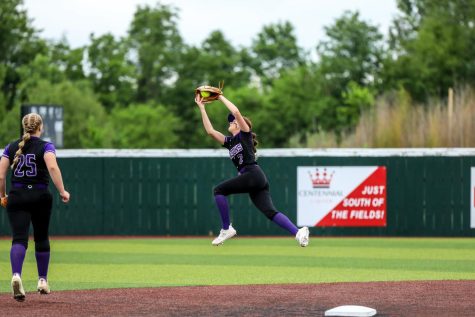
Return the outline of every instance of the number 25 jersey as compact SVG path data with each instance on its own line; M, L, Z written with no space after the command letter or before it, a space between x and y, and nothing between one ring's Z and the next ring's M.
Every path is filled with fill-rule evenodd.
M12 183L33 184L49 184L49 173L44 158L45 151L55 153L55 149L53 144L32 136L25 144L22 150L22 154L19 156L19 160L12 173L11 181ZM8 157L10 161L10 164L12 164L16 153L19 147L20 140L10 143L5 149L3 156Z

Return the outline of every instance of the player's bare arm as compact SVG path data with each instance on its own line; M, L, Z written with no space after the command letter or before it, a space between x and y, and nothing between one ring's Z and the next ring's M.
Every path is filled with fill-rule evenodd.
M58 191L60 196L61 196L63 202L65 203L69 202L70 196L69 192L65 190L62 178L61 172L57 163L55 154L49 152L44 154L44 159L47 167L52 180Z
M225 140L225 136L220 132L214 129L210 120L206 112L205 105L202 100L202 97L198 94L196 94L195 98L195 102L198 106L200 110L202 119L203 125L208 135L209 135L218 142L222 145L222 143L223 145Z
M236 120L239 125L241 131L248 132L250 131L250 128L244 119L238 108L230 101L223 95L220 95L218 98L228 109L233 115L236 119Z

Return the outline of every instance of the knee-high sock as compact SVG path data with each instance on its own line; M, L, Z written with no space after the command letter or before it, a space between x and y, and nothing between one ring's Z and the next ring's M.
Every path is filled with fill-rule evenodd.
M18 273L17 274L21 275L22 271L22 268L26 252L26 249L24 245L20 244L12 244L10 255L11 264L12 270L12 274Z
M215 198L216 204L220 213L222 224L222 228L228 231L230 223L229 214L229 209L228 202L226 196L222 195L216 195L214 196Z
M293 235L296 235L298 229L290 220L287 216L280 212L279 212L273 217L272 221L288 231Z
M37 252L39 251L35 252L36 262L37 260L38 277L41 278L47 279L48 268L49 264L50 257L50 253L49 251L43 252Z

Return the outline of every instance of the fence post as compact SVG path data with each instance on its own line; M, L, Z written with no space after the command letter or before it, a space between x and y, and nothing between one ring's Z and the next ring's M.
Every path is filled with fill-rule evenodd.
M454 89L450 88L448 90L448 142L447 146L450 147L454 145L452 142L452 129L453 123L452 125L453 116L454 98L453 94L453 90Z

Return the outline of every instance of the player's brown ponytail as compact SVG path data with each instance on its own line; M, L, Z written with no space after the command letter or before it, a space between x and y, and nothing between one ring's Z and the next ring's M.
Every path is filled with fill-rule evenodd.
M257 135L253 132L252 131L252 123L248 117L244 117L243 115L243 118L249 127L251 131L253 142L253 150L255 154L257 152L256 147L258 146Z
M22 120L23 132L22 140L20 141L18 150L16 151L14 159L11 168L14 169L18 162L20 157L23 153L23 148L26 142L31 138L31 134L36 133L42 124L42 120L41 116L35 113L31 113L24 116Z

